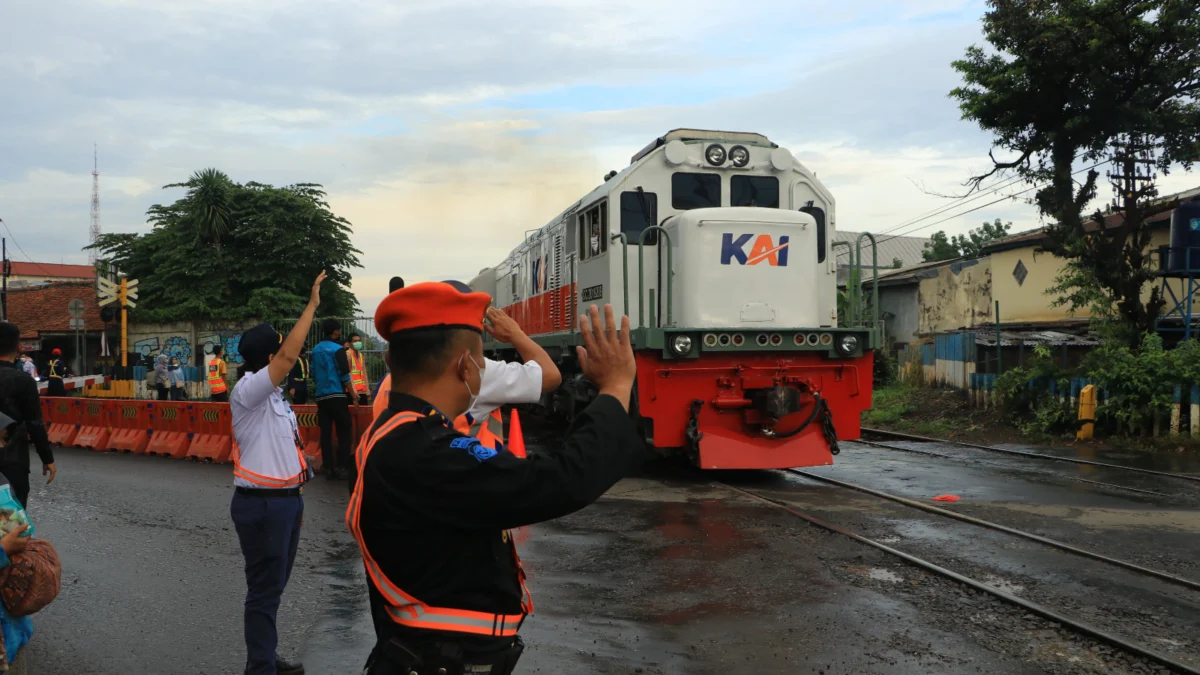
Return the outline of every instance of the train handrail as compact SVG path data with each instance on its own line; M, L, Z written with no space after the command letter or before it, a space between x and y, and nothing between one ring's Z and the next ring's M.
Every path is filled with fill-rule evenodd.
M639 239L639 317L638 328L644 327L645 288L644 283L644 250L647 245L646 240L647 235L653 231L659 231L667 244L667 270L666 279L667 307L666 326L672 326L673 256L670 235L666 229L660 226L650 226L643 230Z
M624 232L613 235L613 239L619 239L622 245L623 281L624 300L623 313L627 315L629 312L629 293L628 256L627 254L628 240Z
M831 243L831 253L840 246L845 246L850 260L851 276L847 284L847 289L850 299L849 306L850 312L849 323L856 323L856 313L854 308L858 305L856 293L853 282L857 275L853 273L859 267L856 261L855 254L853 247L849 242L843 241L835 241ZM833 253L834 258L835 274L837 265L836 252Z
M861 272L862 250L861 250L863 238L865 237L870 239L872 251L873 289L873 319L871 325L874 331L878 323L879 304L878 285L878 276L879 276L877 243L873 235L869 232L863 232L858 237L856 241L856 246L858 262L858 266L860 271L860 281L858 285L861 286ZM859 291L861 295L861 287L860 286Z

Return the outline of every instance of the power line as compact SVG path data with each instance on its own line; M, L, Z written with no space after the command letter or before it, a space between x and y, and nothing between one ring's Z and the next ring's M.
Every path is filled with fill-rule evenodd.
M917 228L911 229L905 232L881 240L876 243L882 243L891 239L913 233L959 217L1018 196L1027 192L1043 188L1046 184L1042 185L1035 185L1015 193L1007 195L997 200L988 203L953 215ZM1085 168L1076 171L1071 174L1073 176L1089 171L1112 161L1111 159L1102 161Z

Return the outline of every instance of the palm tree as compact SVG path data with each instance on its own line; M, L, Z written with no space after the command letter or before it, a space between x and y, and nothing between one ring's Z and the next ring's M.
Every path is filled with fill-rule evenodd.
M184 200L187 212L184 216L193 230L197 241L207 242L220 249L221 238L229 233L233 225L232 210L232 194L233 183L229 176L213 167L195 172L186 183L168 185L163 188L180 187L187 187L187 194Z

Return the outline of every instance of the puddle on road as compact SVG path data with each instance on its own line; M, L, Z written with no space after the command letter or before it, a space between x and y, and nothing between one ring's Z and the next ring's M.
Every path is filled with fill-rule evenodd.
M984 576L982 580L984 583L998 590L1009 593L1014 595L1018 595L1026 589L1023 585L1013 582L998 576L989 574Z
M872 568L866 571L866 576L873 580L889 582L894 583L898 583L904 581L901 576L890 570L882 568Z

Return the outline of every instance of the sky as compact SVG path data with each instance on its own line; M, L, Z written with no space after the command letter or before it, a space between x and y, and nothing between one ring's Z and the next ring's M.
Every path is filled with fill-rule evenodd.
M675 127L714 128L764 133L817 173L837 199L839 229L925 236L939 229L958 234L996 218L1013 222L1013 232L1040 225L1034 208L1018 198L957 215L1020 189L1015 187L896 230L898 226L951 203L937 194L960 194L965 179L988 168L989 136L964 120L948 94L960 81L949 64L980 37L981 0L741 0L731 3L712 0L344 0L335 3L304 0L63 0L53 3L3 3L0 11L0 211L14 260L86 263L94 143L99 152L101 224L105 232L147 232L146 208L182 195L160 187L212 166L241 182L324 184L334 212L350 220L365 268L355 271L352 290L370 315L394 274L409 281L470 277L500 262L523 237L588 192L651 140ZM1200 185L1200 177L1175 172L1159 185L1167 193Z

